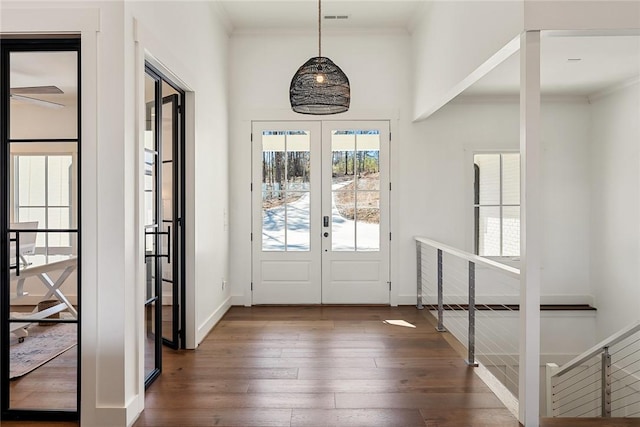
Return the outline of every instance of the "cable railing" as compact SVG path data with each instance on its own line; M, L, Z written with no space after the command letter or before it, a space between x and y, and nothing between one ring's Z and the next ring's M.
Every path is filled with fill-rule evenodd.
M555 364L549 363L546 368L547 402L547 417L640 417L640 320L630 325L581 354L561 367Z
M473 366L481 364L498 380L517 401L519 378L519 309L520 273L518 269L452 247L423 237L416 237L417 275L417 308L428 308L437 320L437 330L450 332L467 350L466 363Z

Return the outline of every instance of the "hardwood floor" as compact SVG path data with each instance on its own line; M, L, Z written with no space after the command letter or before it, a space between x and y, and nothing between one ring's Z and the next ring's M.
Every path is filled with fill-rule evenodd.
M517 421L423 316L414 307L233 307L195 352L165 352L163 374L147 392L146 408L135 426L368 426L400 427L425 426L519 426ZM415 329L383 324L384 319L402 319L416 325Z
M144 410L135 427L244 426L280 426L489 427L519 427L519 423L464 362L420 311L412 307L233 307L195 351L175 351L165 348L163 374L147 391ZM560 419L541 419L541 427L608 427L640 425L637 419L586 420ZM77 423L31 423L2 421L3 426L39 426L72 427ZM415 329L383 324L384 319L402 319L416 325Z

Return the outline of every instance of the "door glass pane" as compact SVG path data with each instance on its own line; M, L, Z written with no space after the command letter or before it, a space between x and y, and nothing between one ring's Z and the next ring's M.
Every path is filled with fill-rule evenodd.
M11 52L10 57L10 139L25 139L56 138L73 139L77 138L77 98L78 94L77 81L77 52Z
M286 135L286 150L287 154L286 171L286 190L302 191L303 190L308 191L310 182L310 137L309 133L294 134Z
M155 301L145 305L145 321L144 321L145 337L144 372L146 379L156 368L156 308Z
M160 234L160 250L163 255L175 255L169 245L174 239L175 227L172 222L173 218L174 188L173 176L174 168L173 158L175 142L175 131L177 130L176 115L178 98L173 88L163 81L162 86L163 93L161 142L162 146L161 155L162 161L160 217L161 231L166 234ZM158 261L161 272L161 298L162 334L166 340L172 342L178 338L174 336L173 313L173 301L174 293L173 270L175 263L175 259L171 260L162 256Z
M479 215L479 255L484 256L500 256L500 236L501 232L500 215L500 207L478 207Z
M286 214L287 232L286 238L288 251L310 251L310 203L309 205L310 196L308 192L287 192Z
M262 136L262 251L310 251L310 131L263 131Z
M379 174L380 168L379 160L380 148L380 135L378 130L373 131L362 131L362 133L356 135L357 156L356 160L357 170L357 190L380 190L380 184Z
M145 225L150 225L155 224L156 220L155 207L155 189L156 169L155 164L157 156L156 152L145 149L145 160L144 169L145 173L144 180L144 193L145 191L144 199Z
M356 247L358 251L378 251L380 247L380 210L379 203L380 195L379 191L358 191L357 196L356 227L356 234L357 238Z
M20 328L25 324L10 322L12 332L9 351L10 378L9 387L10 400L9 405L10 409L67 410L77 410L77 363L78 357L77 334L77 324L69 323L45 323L33 322L26 328Z
M479 176L480 180L479 185L479 204L484 205L500 205L500 154L476 154L474 157L474 162L479 168Z
M8 193L3 203L8 215L11 241L4 261L12 267L7 274L8 301L3 301L8 314L4 320L9 329L9 345L0 357L8 361L10 372L2 381L9 409L33 411L77 411L77 407L79 277L78 231L52 232L47 230L77 228L76 213L79 209L77 160L78 156L78 56L76 52L48 51L10 52L8 57L4 56L5 48L12 48L3 44L3 57L9 59L9 76L8 125L8 163L1 168ZM32 41L28 41L29 50L37 45Z
M331 132L332 162L332 214L333 218L332 233L332 251L372 251L379 250L379 241L380 165L380 132L376 130L353 129L355 130L335 130Z
M332 152L332 190L337 190L352 183L354 178L354 174L356 157L355 152L356 144L356 139L354 134L347 131L331 131L332 138L331 142Z
M332 250L337 251L355 251L355 214L354 191L338 191L332 193L334 207L332 210Z

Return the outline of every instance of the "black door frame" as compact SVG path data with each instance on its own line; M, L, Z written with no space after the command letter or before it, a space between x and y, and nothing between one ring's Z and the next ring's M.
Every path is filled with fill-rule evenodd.
M156 368L145 380L145 387L149 387L161 372L161 359L162 345L175 349L186 348L184 329L186 323L185 250L184 216L186 203L185 196L184 164L185 160L185 117L184 110L185 92L175 84L160 71L149 63L145 61L145 74L155 80L155 139L154 143L159 153L156 165L156 188L161 188L161 181L162 158L161 154L162 122L162 105L172 103L172 113L176 124L173 128L172 179L174 198L171 226L173 227L175 238L171 241L170 254L173 265L172 324L171 339L164 338L162 330L162 275L160 269L156 264L155 294L159 297L156 306L155 317L156 321L155 326L159 339L156 339ZM166 83L175 90L177 94L162 97L162 83ZM159 200L156 200L156 212L160 211ZM156 236L156 248L159 248L159 236ZM158 259L169 254L157 254Z
M69 35L62 38L58 36L39 36L35 38L0 38L0 145L0 168L4 184L0 186L0 247L3 254L8 254L10 242L9 235L8 197L10 193L9 184L11 180L9 174L10 144L23 142L69 142L77 144L77 228L61 230L47 229L38 229L37 232L61 232L76 233L78 249L77 264L77 300L78 318L73 321L65 320L58 323L77 323L77 383L76 410L18 409L10 409L10 386L9 382L10 370L9 350L10 346L10 267L8 257L4 256L0 260L0 280L2 296L0 306L0 338L2 355L0 366L0 376L2 384L0 388L0 420L67 421L79 421L81 394L81 323L82 315L81 302L82 298L81 273L82 244L81 231L81 153L82 149L81 134L81 44L80 36ZM55 52L77 52L77 133L75 139L46 138L30 139L10 139L10 52Z

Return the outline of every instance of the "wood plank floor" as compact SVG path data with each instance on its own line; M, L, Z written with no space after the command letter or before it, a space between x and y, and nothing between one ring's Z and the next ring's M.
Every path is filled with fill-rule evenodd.
M486 427L516 427L520 425L434 328L421 312L412 307L233 307L195 352L164 349L164 366L162 375L147 391L144 410L134 427L244 426L283 426ZM638 420L620 419L603 420L541 419L541 427L594 427L639 426ZM31 423L2 421L3 426L41 426L72 427L78 423ZM383 324L384 319L403 319L418 327L414 329Z
M146 408L135 426L366 426L403 427L470 426L515 427L520 425L418 310L412 307L233 307L195 352L165 352L163 374L147 392ZM402 319L416 325L415 329L383 324L384 319Z

